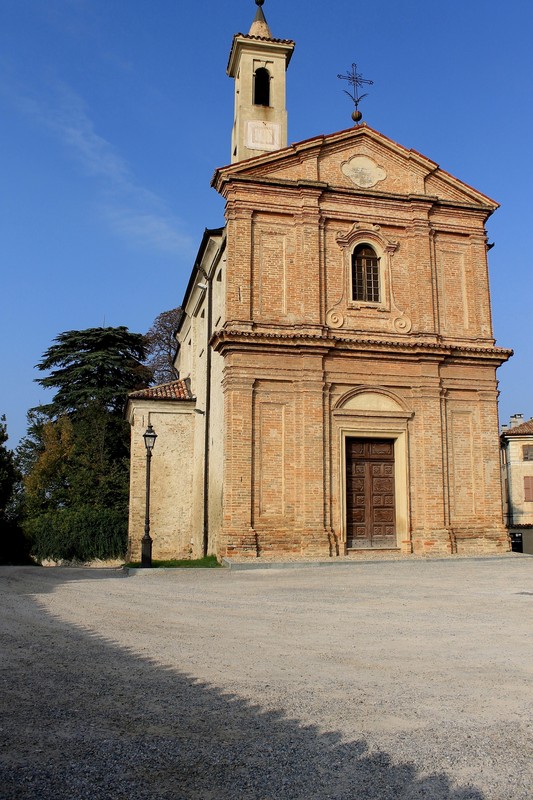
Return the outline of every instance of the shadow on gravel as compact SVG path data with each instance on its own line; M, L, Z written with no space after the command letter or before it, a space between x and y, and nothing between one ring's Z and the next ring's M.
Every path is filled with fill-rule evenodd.
M3 800L81 800L140 800L328 800L483 800L484 795L475 788L454 788L445 774L419 775L411 763L393 763L386 752L370 752L364 740L344 742L337 732L321 732L315 727L306 727L278 712L268 712L171 668L167 669L96 636L54 618L41 609L30 641L23 637L24 619L35 618L35 600L23 590L18 594L16 616L7 630L2 625L2 680L0 794ZM35 584L36 592L52 590L56 581L47 576ZM83 579L98 579L97 574L83 574ZM76 578L64 572L57 580Z

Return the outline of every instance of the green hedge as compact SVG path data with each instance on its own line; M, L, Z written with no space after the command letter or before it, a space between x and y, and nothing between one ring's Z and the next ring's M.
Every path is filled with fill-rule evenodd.
M97 559L109 559L124 558L127 548L127 513L121 510L89 507L83 507L79 509L65 509L50 511L31 519L27 519L24 526L31 543L31 553L39 562L45 559L87 562Z

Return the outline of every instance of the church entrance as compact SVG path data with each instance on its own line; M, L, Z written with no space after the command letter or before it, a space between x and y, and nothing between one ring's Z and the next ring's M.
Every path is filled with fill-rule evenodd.
M395 548L397 544L396 538L395 479L394 440L382 439L346 438L346 523L348 548Z

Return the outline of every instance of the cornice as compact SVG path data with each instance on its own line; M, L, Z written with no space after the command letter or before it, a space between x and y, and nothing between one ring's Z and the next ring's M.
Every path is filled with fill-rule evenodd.
M210 343L217 352L243 347L278 347L291 349L298 348L326 348L326 350L345 350L373 353L386 353L393 351L395 355L402 354L413 357L424 355L435 358L453 358L496 361L501 364L513 355L513 350L504 348L448 344L407 339L382 339L334 334L330 332L313 334L296 332L266 332L239 330L222 330L214 333Z
M488 205L484 205L457 200L442 199L435 195L423 195L411 193L404 194L334 185L321 181L315 181L300 179L290 179L257 175L224 175L214 174L211 185L226 198L231 186L238 186L245 191L247 187L252 192L272 190L276 192L282 191L291 192L296 190L300 193L304 190L313 191L320 195L358 197L370 199L387 200L412 206L418 204L420 208L441 207L449 209L467 210L480 213L485 218L493 212L493 208Z
M227 74L231 77L235 77L238 64L239 55L239 51L247 49L253 52L277 52L285 54L287 67L291 59L295 44L294 40L261 37L248 34L236 33L233 39L227 66Z

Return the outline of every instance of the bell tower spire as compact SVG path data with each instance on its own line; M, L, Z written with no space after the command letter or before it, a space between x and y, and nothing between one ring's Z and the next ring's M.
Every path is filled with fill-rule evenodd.
M272 35L262 9L265 0L255 0L258 7L257 12L248 35L272 39Z
M234 36L227 70L227 74L235 80L235 110L232 140L232 163L286 147L288 142L286 99L286 71L295 45L293 41L273 38L262 8L265 0L255 0L258 7L248 35L239 33Z

